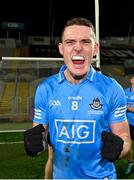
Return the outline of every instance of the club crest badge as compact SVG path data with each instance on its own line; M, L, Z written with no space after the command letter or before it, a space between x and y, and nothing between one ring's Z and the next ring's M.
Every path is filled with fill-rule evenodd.
M99 98L96 98L92 100L94 101L90 104L89 104L91 108L95 110L99 110L102 109L102 105L103 106L100 101Z

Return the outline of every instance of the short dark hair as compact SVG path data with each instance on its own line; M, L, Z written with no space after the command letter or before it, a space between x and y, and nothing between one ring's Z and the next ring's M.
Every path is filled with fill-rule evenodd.
M62 38L65 30L68 26L77 25L90 27L93 31L95 34L95 30L94 26L91 21L85 18L77 17L75 18L73 18L67 21L64 26L61 34L61 39L60 39L62 42Z

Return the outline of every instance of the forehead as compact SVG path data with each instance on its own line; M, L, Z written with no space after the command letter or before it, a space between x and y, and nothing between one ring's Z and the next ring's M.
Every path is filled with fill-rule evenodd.
M87 27L89 26L75 25L71 25L73 26L69 26L65 28L63 35L63 39L71 39L78 38L87 39L93 37L95 37L95 35L92 29L93 28Z

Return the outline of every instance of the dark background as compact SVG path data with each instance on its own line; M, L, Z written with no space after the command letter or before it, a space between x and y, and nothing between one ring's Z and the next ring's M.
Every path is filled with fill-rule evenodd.
M45 36L59 36L61 32L63 26L66 21L67 20L73 17L80 16L85 17L93 21L95 25L94 18L95 13L94 10L94 0L35 0L31 1L27 0L10 1L6 0L2 2L0 13L0 23L2 24L3 21L18 22L25 22L25 28L24 33L29 35L40 36L38 35ZM134 30L134 13L133 0L99 0L100 20L100 37L111 36L128 36L128 32L129 34L134 35L133 28ZM4 30L3 31L0 25L0 37L2 37Z

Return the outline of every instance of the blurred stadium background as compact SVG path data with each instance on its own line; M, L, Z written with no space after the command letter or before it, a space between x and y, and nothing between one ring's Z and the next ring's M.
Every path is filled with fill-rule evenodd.
M0 56L4 58L0 61L0 122L24 122L31 121L33 114L33 103L34 95L36 87L41 80L57 72L63 63L62 59L58 53L57 47L58 37L52 47L50 46L48 37L29 37L28 44L23 45L20 39L18 47L18 40L11 38L0 38ZM103 73L111 75L114 78L125 88L125 87L129 86L129 78L130 74L134 72L134 37L131 46L127 44L127 38L124 37L120 38L116 37L111 37L105 40L101 40L101 44L100 59L101 64L100 66ZM96 61L92 64L96 67ZM44 59L40 59L40 57L44 57ZM11 60L7 58L12 57Z
M47 157L47 151L35 158L27 157L24 151L23 142L23 132L27 129L32 127L32 123L34 102L34 93L39 82L43 79L57 72L63 63L63 62L57 48L57 44L59 41L59 37L41 36L28 36L24 35L25 26L23 23L17 22L4 21L2 24L3 37L0 37L0 58L1 56L0 65L0 179L44 179L44 167ZM130 24L129 32L128 36L119 37L111 36L100 39L100 67L102 72L113 77L121 84L123 88L129 86L129 78L132 73L134 73L134 33L132 24ZM120 160L115 163L117 168L118 179L134 179L134 172L130 175L126 176L124 173L124 169L126 164L126 160ZM93 66L97 65L96 61L94 61ZM13 57L8 59L7 57Z
M48 37L29 37L28 44L23 44L21 39L9 38L0 38L0 56L4 58L0 62L0 179L43 179L44 175L44 165L46 161L47 157L47 151L35 158L27 157L24 151L23 142L23 132L27 129L32 127L33 110L34 102L34 95L36 88L38 84L42 79L47 77L57 72L63 63L63 62L57 50L57 38L53 47L49 45ZM129 77L134 71L134 37L132 40L130 45L126 44L127 38L109 37L110 38L101 40L101 49L100 54L101 62L100 66L103 73L111 75L114 78L124 87L127 87L129 84ZM134 173L127 176L124 173L124 169L127 162L126 160L121 160L116 162L118 178L123 179L134 179ZM3 57L11 57L14 59L7 59ZM96 62L94 62L92 66L96 66ZM40 58L38 57L44 57L44 60ZM31 59L27 59L27 57L31 57Z

